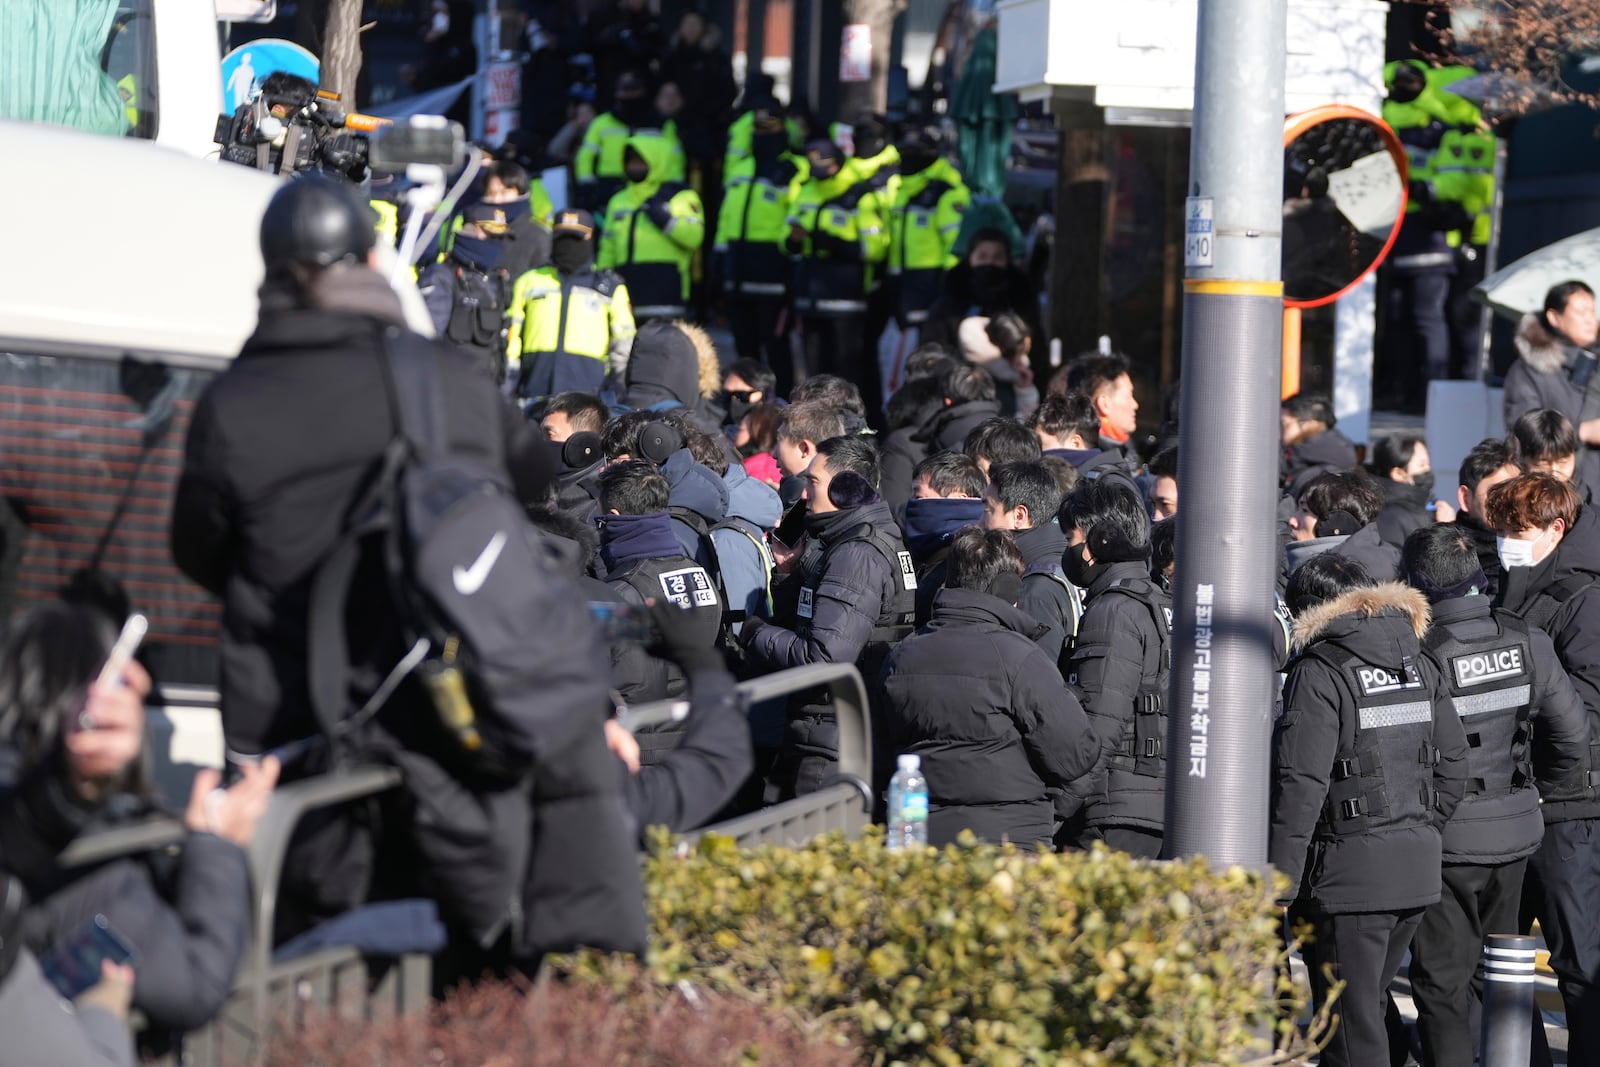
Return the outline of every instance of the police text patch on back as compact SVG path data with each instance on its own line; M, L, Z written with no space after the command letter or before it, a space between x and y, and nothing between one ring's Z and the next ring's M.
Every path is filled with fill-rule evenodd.
M1371 696L1397 692L1422 687L1422 683L1413 666L1400 673L1381 667L1363 666L1356 669L1356 673L1363 695Z
M1505 648L1455 657L1451 662L1458 689L1492 682L1521 677L1524 673L1522 650L1518 645Z
M660 584L667 601L685 609L693 607L718 607L716 593L708 575L703 568L697 566L664 573L660 575Z

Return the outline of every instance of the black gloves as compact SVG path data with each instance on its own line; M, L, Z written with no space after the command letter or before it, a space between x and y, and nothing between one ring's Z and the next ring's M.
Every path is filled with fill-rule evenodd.
M750 614L741 624L737 639L740 646L746 649L750 648L753 643L756 634L769 624L763 619Z
M664 233L674 220L668 202L660 199L652 199L644 205L643 210L652 223Z

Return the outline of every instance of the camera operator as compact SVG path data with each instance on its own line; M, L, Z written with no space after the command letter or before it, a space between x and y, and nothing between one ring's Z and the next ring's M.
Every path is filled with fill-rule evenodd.
M196 405L171 525L173 556L184 572L223 599L222 710L226 746L240 763L291 742L324 735L314 715L310 679L311 589L321 565L346 541L353 512L378 473L396 434L385 369L391 346L432 362L447 455L504 469L512 493L524 504L541 501L556 477L549 443L460 352L404 331L398 296L367 263L375 239L366 208L347 186L310 174L289 183L269 202L260 231L266 271L259 325L231 366L209 386ZM385 799L377 830L354 818L334 819L299 838L286 862L279 912L290 921L311 922L365 902L376 873L426 880L420 888L436 898L463 951L490 947L521 916L510 951L520 960L553 947L642 948L645 925L636 864L625 848L627 833L602 735L605 681L576 672L542 688L552 707L594 713L593 734L581 733L556 767L541 763L532 788L479 789L449 770L416 734L431 712L421 685L404 686L349 745L402 766L407 788ZM376 551L363 551L341 608L353 707L369 699L405 652L384 566ZM575 663L591 653L582 630L564 630L553 622L526 640ZM303 776L326 764L325 749L284 775ZM406 845L422 857L415 862L378 863ZM403 843L385 839L389 826L409 834Z

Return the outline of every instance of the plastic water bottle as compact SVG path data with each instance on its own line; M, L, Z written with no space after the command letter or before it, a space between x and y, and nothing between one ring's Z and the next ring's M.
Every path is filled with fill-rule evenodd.
M898 757L898 769L890 781L888 793L888 821L887 846L890 850L923 846L928 843L927 828L929 805L927 785L920 769L920 756L913 754L903 754Z

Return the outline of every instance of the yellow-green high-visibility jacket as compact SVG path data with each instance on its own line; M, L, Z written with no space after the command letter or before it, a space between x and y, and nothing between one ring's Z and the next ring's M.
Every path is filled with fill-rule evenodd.
M742 112L728 127L728 143L725 155L723 172L725 181L737 177L750 177L756 169L756 162L753 151L754 123L755 108ZM786 118L784 122L789 138L791 150L798 150L802 144L803 131L793 118Z
M508 366L518 382L518 395L532 398L571 390L598 393L608 374L619 379L625 369L636 329L627 287L616 271L592 269L564 276L552 264L524 273L515 281L508 311Z
M897 313L903 326L927 321L928 312L941 294L944 273L958 262L952 251L972 196L961 175L949 161L941 157L920 173L899 175L897 193L890 215L890 241L888 271L898 293Z
M788 221L791 227L800 227L806 236L798 249L790 245L786 250L797 257L794 286L794 303L798 312L823 317L840 317L864 312L876 269L888 256L889 235L884 222L887 208L879 191L847 163L834 177L824 180L812 177L801 188Z
M694 190L665 176L671 172L670 146L657 136L631 137L627 143L649 162L650 172L643 182L629 183L609 200L601 220L602 232L597 261L600 266L617 270L625 280L632 296L635 318L683 317L687 313L693 255L704 241L705 227L702 202Z
M1482 112L1476 103L1464 97L1455 95L1451 90L1452 85L1479 74L1473 67L1461 65L1452 65L1441 67L1429 67L1424 70L1426 82L1443 114L1444 121L1452 125L1468 127L1477 127L1483 124Z
M900 160L898 149L893 145L889 145L872 157L853 157L846 162L846 167L853 169L859 177L870 182L875 190L879 191L881 202L887 207L895 202L900 176L899 172Z
M674 120L667 119L660 127L630 127L611 111L596 117L589 127L574 159L574 170L576 182L575 197L579 204L599 212L626 183L624 156L627 145L634 140L655 139L665 146L663 181L682 182L686 180L687 160Z
M1458 130L1446 132L1434 157L1433 181L1436 197L1461 204L1473 221L1469 232L1451 243L1457 245L1462 238L1475 246L1489 244L1492 225L1492 208L1495 192L1494 167L1496 144L1493 134Z
M528 196L530 212L534 220L548 232L553 228L554 207L553 201L540 178L531 176Z
M781 244L788 231L788 219L810 167L805 157L787 153L765 166L756 166L750 175L731 178L725 183L714 248L724 256L723 288L728 292L751 296L772 296L786 293L792 268Z
M392 248L398 249L400 237L399 214L398 206L388 201L379 199L371 199L368 204L377 215L375 232L379 239L384 241ZM414 282L417 277L417 268L414 265L407 267Z

